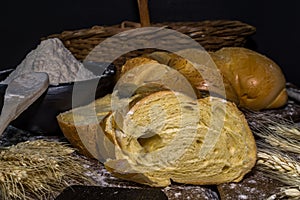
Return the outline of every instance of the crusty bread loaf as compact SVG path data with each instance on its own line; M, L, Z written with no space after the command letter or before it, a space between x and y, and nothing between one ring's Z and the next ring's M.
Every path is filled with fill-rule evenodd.
M112 136L111 138L115 144L115 159L110 159L105 162L105 167L116 176L125 179L152 186L161 187L169 185L172 181L180 183L205 185L210 184L218 184L226 182L236 182L241 180L245 174L249 172L256 162L256 147L254 138L243 115L237 108L235 104L216 97L209 97L197 100L181 93L169 91L160 91L149 95L139 101L123 116L121 121L115 122L113 117L115 113L112 114L106 126Z
M225 47L215 52L211 52L211 55L218 67L234 88L240 100L238 106L256 110L268 109L281 107L287 103L287 93L285 87L285 78L279 66L269 58L257 52L241 47Z

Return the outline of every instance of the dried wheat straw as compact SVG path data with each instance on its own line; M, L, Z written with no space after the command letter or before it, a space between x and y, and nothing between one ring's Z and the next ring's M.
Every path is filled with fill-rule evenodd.
M300 164L297 160L293 158L273 147L268 146L264 143L260 142L257 142L258 150L256 168L257 169L264 172L266 176L268 176L272 178L280 181L290 186L300 186Z
M299 154L300 152L300 131L298 126L291 120L285 119L272 114L247 111L244 112L250 127L254 135L258 136L256 144L258 148L256 169L263 172L267 176L273 179L275 179L287 185L286 187L281 187L280 192L270 196L267 200L284 199L296 200L300 199L300 164L298 160L288 155L288 152Z
M0 199L8 200L13 199L31 200L36 199L54 199L63 189L72 184L81 184L86 183L93 184L93 181L85 174L86 170L81 163L85 162L73 154L74 150L65 144L59 142L40 140L30 141L20 143L5 150L0 151Z
M288 120L277 116L265 113L262 114L258 112L248 111L244 111L246 117L253 134L263 139L264 141L272 146L282 150L300 154L300 129L292 120Z
M300 198L300 187L296 187L298 186L294 187L284 187L280 188L280 192L277 193L272 195L265 200L275 200L282 199L295 200L299 200Z

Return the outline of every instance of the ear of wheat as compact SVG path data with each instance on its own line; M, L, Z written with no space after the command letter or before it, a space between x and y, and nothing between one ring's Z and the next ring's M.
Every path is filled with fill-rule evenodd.
M276 179L288 185L299 185L300 187L300 163L295 159L281 152L274 148L266 147L266 144L259 142L257 142L258 148L257 158L256 169L265 172L266 175L274 179Z
M272 195L265 200L275 200L282 199L295 200L299 200L300 198L300 188L296 186L292 187L293 186L287 186L289 187L284 187L280 188L280 192L277 193Z
M250 127L254 135L255 135L262 139L266 143L281 150L295 153L300 154L300 129L293 121L286 119L273 115L266 113L261 113L252 111L244 110L244 112Z
M293 200L300 199L300 189L299 191L300 183L300 163L294 158L289 156L285 153L279 150L275 147L270 146L264 142L258 141L257 143L258 149L257 158L257 162L255 168L260 171L264 172L265 175L273 179L275 179L287 185L287 187L280 188L280 192L269 197L267 200L284 199L288 199Z
M34 141L30 141L24 142L0 151L0 199L8 200L13 199L31 200L36 199L51 199L58 195L63 189L72 184L88 183L93 185L93 181L85 174L86 169L83 167L82 162L83 162L80 158L73 155L74 150L66 145L60 142L40 140L36 140Z
M257 138L257 158L256 169L263 172L267 176L273 179L275 179L283 183L288 186L280 188L280 193L271 195L267 200L284 199L296 200L300 199L300 162L293 156L288 155L300 154L300 131L298 126L291 120L285 119L276 115L263 112L246 111L244 110L245 115L248 121L250 127L253 133Z

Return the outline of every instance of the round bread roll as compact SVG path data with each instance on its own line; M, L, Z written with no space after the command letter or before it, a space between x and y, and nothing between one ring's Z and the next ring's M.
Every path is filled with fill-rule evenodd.
M239 98L238 106L254 110L271 109L280 107L286 104L288 98L285 86L286 83L285 78L279 66L275 62L263 55L251 50L241 47L225 47L217 51L210 53L214 61L223 74L230 82Z
M239 101L238 97L231 84L225 76L221 73L217 67L214 68L210 65L214 65L213 61L208 53L200 50L190 49L185 49L178 52L179 54L189 58L197 62L193 62L174 53L162 52L154 52L147 55L147 57L155 60L162 64L167 65L178 71L187 78L190 83L199 91L209 91L212 95L216 95L221 96L233 102L238 103ZM216 80L218 76L223 80ZM220 86L219 81L224 82Z
M142 57L136 57L128 60L122 67L122 72L120 77L114 89L117 90L121 93L125 93L126 94L121 96L125 96L129 97L135 94L142 93L151 93L156 91L165 90L172 90L182 92L191 96L195 96L200 97L201 95L193 83L191 83L189 78L188 78L178 70L164 64L162 64L150 58Z
M122 67L121 70L121 76L127 72L135 67L140 66L144 64L151 64L149 63L157 64L158 62L152 59L145 57L134 57L136 58L132 58L128 59Z
M107 122L106 127L112 136L110 138L114 140L115 145L115 159L108 159L105 163L105 167L117 177L156 187L164 187L171 184L171 180L178 183L208 185L229 182L238 182L250 171L255 164L256 160L256 144L252 133L243 114L238 109L235 104L216 97L210 97L199 99L194 99L181 93L169 91L160 91L149 95L139 101L130 109L126 115L122 117L123 121L114 122L112 114Z
M178 55L164 51L157 51L144 55L144 57L149 58L155 60L160 63L162 64L169 65L169 62L173 59L178 57Z

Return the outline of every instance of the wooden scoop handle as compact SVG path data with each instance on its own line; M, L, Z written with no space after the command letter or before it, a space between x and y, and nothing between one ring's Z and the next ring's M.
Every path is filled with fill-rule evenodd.
M144 27L150 26L150 20L149 13L148 4L148 0L138 0L138 5L140 18L141 26Z

